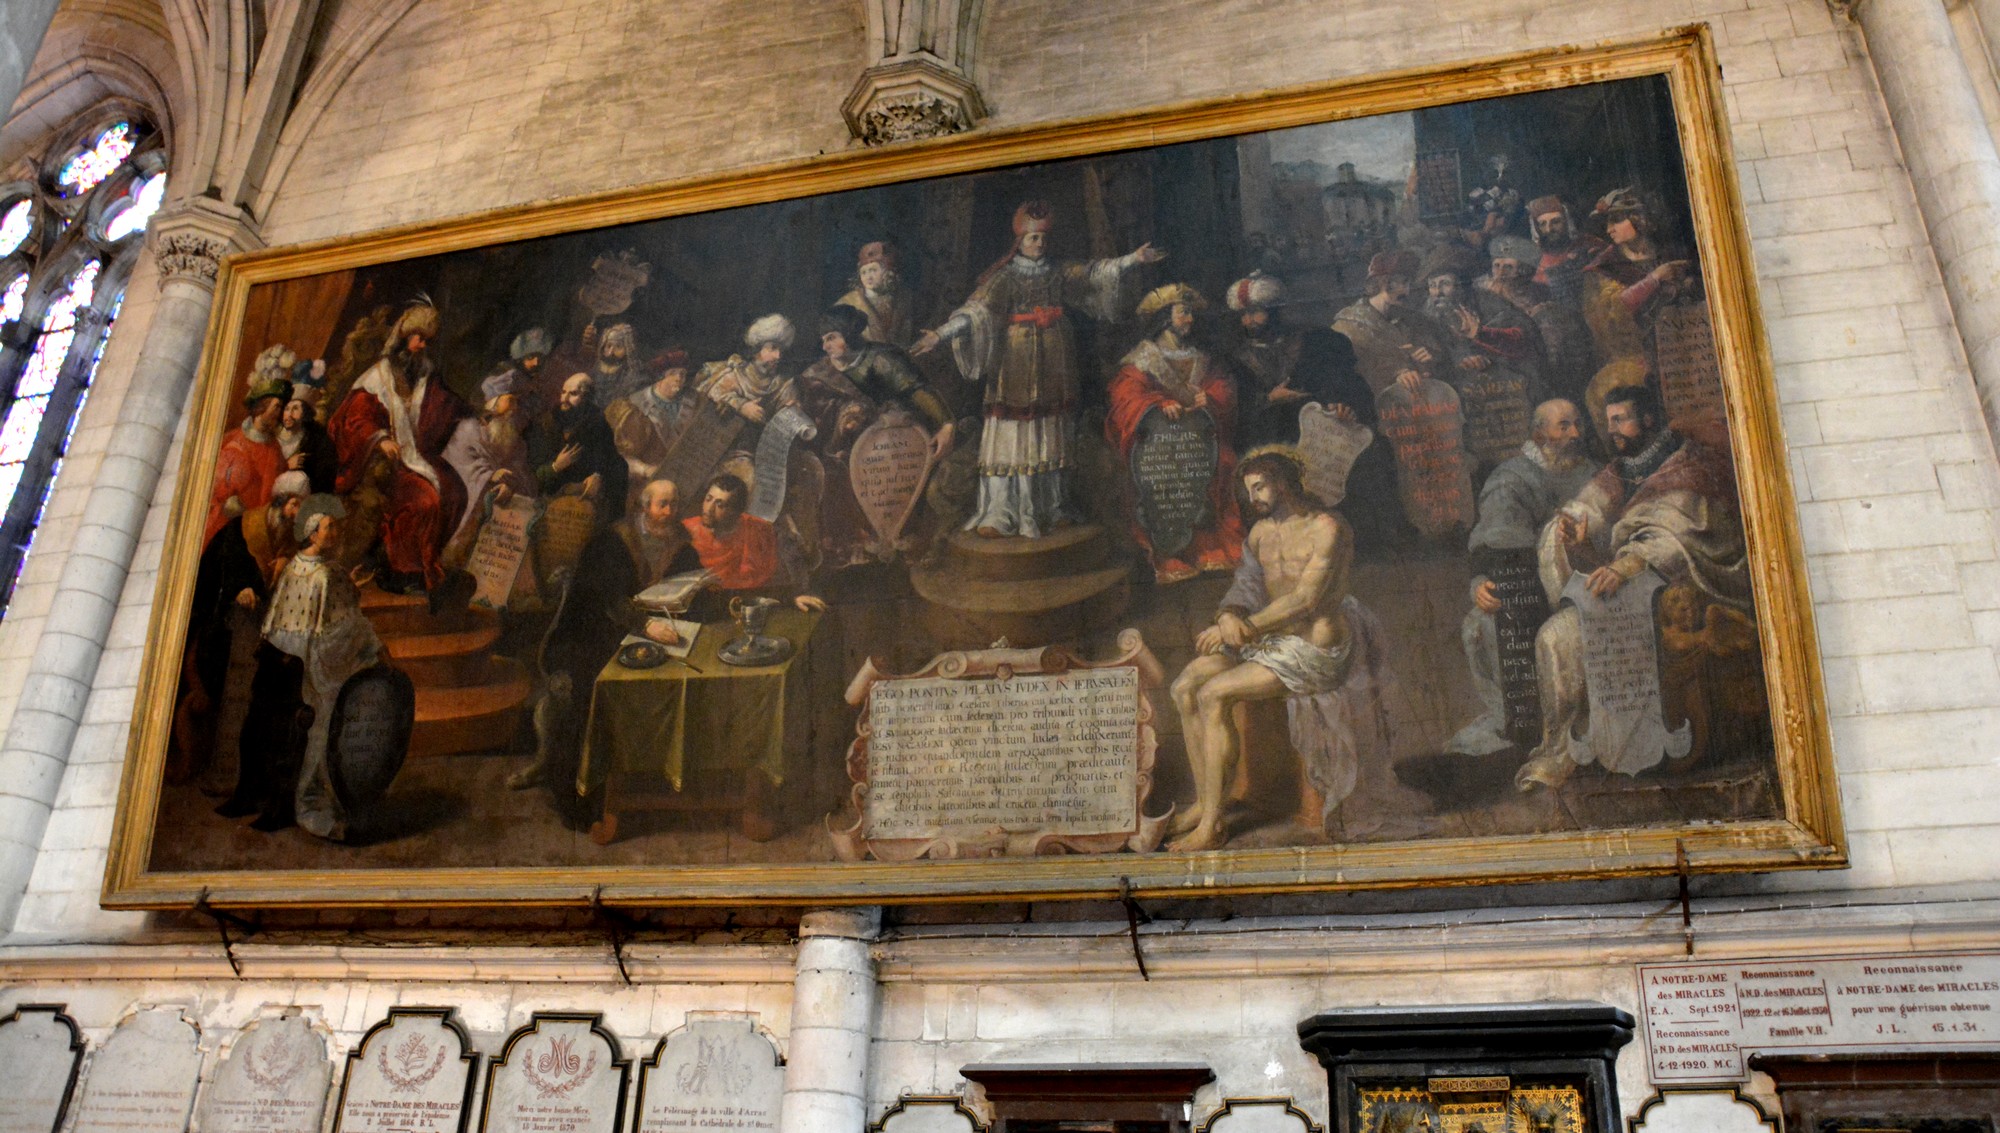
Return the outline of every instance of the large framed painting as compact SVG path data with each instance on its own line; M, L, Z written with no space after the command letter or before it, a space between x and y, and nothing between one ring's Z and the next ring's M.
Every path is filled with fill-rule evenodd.
M873 151L238 257L226 266L186 442L105 893L109 905L448 902L867 902L1466 883L1845 863L1793 500L1709 40L1695 28L1661 38Z

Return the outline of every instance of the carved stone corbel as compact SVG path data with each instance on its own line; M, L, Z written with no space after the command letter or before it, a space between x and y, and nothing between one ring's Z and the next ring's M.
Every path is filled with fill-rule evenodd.
M153 255L162 289L172 282L187 282L208 290L214 287L223 261L230 255L263 247L263 242L239 213L199 199L172 210L163 212L149 225Z
M869 146L950 135L970 129L988 113L971 74L986 0L866 0L870 65L865 69L841 109L855 140Z

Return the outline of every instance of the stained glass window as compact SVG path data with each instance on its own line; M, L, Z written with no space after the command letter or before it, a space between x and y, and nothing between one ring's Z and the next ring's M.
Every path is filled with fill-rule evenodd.
M0 216L0 258L12 254L27 237L32 221L31 200L24 198L17 201Z
M37 345L15 389L15 396L22 401L50 393L53 389L63 361L75 336L77 311L92 300L96 281L101 266L98 260L91 260L76 272L66 290L52 302L44 315ZM18 458L7 455L6 438L15 414L11 409L5 422L0 424L0 464Z
M57 182L65 197L79 195L94 187L108 176L133 153L136 142L130 122L120 122L104 130L91 145L66 161L58 173Z
M18 320L23 312L29 277L25 272L16 277L0 295L0 326Z
M160 205L164 193L165 173L157 173L145 180L133 196L132 203L116 215L106 227L106 238L114 242L143 230Z

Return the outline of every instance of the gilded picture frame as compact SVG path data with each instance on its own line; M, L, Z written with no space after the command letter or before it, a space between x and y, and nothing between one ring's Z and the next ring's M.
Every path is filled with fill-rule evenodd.
M222 271L185 444L132 730L102 899L111 908L187 907L203 897L215 906L895 903L1002 899L1105 898L1123 892L1141 895L1219 894L1544 881L1673 873L1684 867L1698 872L1841 868L1847 856L1834 777L1817 641L1771 366L1710 34L1699 25L1645 40L1538 52L1057 124L995 130L935 141L866 150L545 204L524 206L416 226L234 256ZM650 250L620 266L609 253L619 228L730 215L726 211L789 204L802 209L831 195L951 183L950 178L999 180L1028 169L1020 184L1036 183L1036 170L1072 168L1061 164L1112 160L1165 152L1167 149L1394 116L1428 115L1433 125L1464 108L1619 83L1651 84L1665 93L1657 104L1671 109L1662 120L1676 150L1662 167L1684 174L1685 188L1669 183L1667 211L1682 215L1687 257L1696 266L1680 273L1699 276L1711 332L1727 434L1716 441L1733 460L1736 505L1746 557L1739 574L1755 614L1737 620L1755 633L1738 646L1761 668L1767 713L1759 713L1755 783L1750 789L1762 801L1717 816L1701 809L1706 803L1676 803L1680 810L1648 811L1626 807L1645 821L1621 821L1613 817L1574 822L1566 829L1509 828L1502 819L1481 830L1487 812L1472 808L1449 822L1422 826L1431 812L1413 813L1420 835L1374 840L1324 833L1333 829L1335 808L1327 805L1325 828L1309 839L1258 843L1240 841L1243 826L1224 829L1225 796L1202 786L1201 772L1182 750L1172 689L1191 663L1184 661L1192 647L1163 633L1128 629L1130 640L1113 632L1052 645L1052 651L944 647L889 657L865 640L828 662L807 645L830 634L813 627L829 615L785 608L781 596L771 623L788 627L789 641L800 646L800 657L769 663L832 664L837 671L815 688L844 688L863 701L840 703L820 695L813 703L814 781L831 777L847 788L840 767L825 767L844 751L855 786L846 816L835 814L823 795L793 806L789 822L797 837L824 847L826 837L847 850L796 854L781 861L737 856L755 835L716 834L723 850L664 850L653 856L631 849L624 858L594 859L580 831L588 826L608 841L627 836L590 826L590 814L575 837L574 846L552 859L435 863L381 856L365 866L347 866L340 854L314 844L292 856L266 860L257 837L234 825L213 844L238 846L235 856L220 851L212 861L162 847L164 808L181 807L206 815L213 795L203 801L168 782L176 726L185 726L187 673L194 664L190 614L208 534L245 507L216 511L218 445L240 425L270 331L257 341L245 321L259 313L267 329L274 319L259 291L347 272L346 279L395 281L409 277L383 273L402 270L397 264L443 262L453 255L501 255L491 249L566 248L557 241L593 237L597 251L582 256L592 267L564 277L563 286L609 286L629 303L633 288L644 288ZM1158 831L1143 848L1141 835L1056 835L1036 830L1027 843L997 835L989 842L933 834L908 838L909 831L883 815L867 816L889 789L878 781L869 795L868 745L855 741L872 737L861 710L863 702L878 719L872 731L878 780L893 760L885 740L890 702L875 697L892 682L949 684L949 678L971 675L1015 682L1024 696L1045 687L1078 704L1073 685L1093 673L1092 680L1137 684L1140 719L1131 723L1143 758L1122 773L1158 787L1155 804L1147 804L1142 784L1138 811L1160 810L1171 800L1181 815L1204 808L1217 825ZM1172 245L1164 268L1143 256L1098 260L1133 271L1165 327L1173 322L1164 315L1196 304L1172 291L1173 273L1195 271L1195 263L1172 260ZM1450 218L1419 199L1425 192L1436 196L1435 181L1425 181L1439 170L1436 150L1421 154L1395 207L1403 209L1405 227L1428 224L1437 232L1451 228ZM1425 662L1438 672L1466 661L1451 651L1458 649L1456 619L1467 607L1462 590L1450 590L1451 610L1435 614L1427 632L1445 649L1444 660ZM516 656L525 658L519 715L509 718L522 736L528 735L528 716L546 693L546 674L534 671L539 655L533 647L516 648ZM1130 575L1142 594L1164 593L1176 580L1150 542L1143 543L1159 575L1145 571L1143 556ZM934 308L942 316L963 296L970 274L937 271L934 301L957 288ZM1401 791L1428 773L1399 765L1395 773L1366 767L1348 773L1366 784L1376 774ZM997 214L991 208L982 223L1014 215L1015 255L1021 255L1019 232L1036 230L1032 209L1016 210L1010 199ZM1250 298L1249 277L1230 287L1243 287L1227 304L1215 293L1210 314L1231 319ZM1462 569L1463 553L1450 541L1463 538L1462 526L1424 544ZM369 692L392 717L406 696L393 681L378 682ZM1461 179L1455 182L1460 206L1481 173L1467 168L1479 154L1454 155ZM1105 240L1123 239L1123 231L1091 231L1100 258L1127 250ZM384 282L381 300L390 305L414 302L415 289L396 290ZM1253 510L1263 505L1243 496L1241 527L1257 542ZM1153 180L1152 215L1164 215L1161 200L1173 196L1171 184ZM301 386L316 381L305 357L287 357ZM1087 198L1087 207L1115 216L1120 196ZM1495 167L1488 156L1493 198L1505 187L1505 158ZM453 384L470 399L481 381L476 373L459 374ZM381 574L363 586L386 585L397 564L377 553ZM676 522L693 524L691 491L683 488ZM1215 278L1236 278L1245 266L1244 258L1212 269ZM731 336L761 312L747 307L732 314ZM800 753L771 737L773 759L797 761ZM360 719L330 700L318 706L319 714ZM1510 784L1483 806L1504 809L1514 797ZM1126 318L1113 358L1138 335ZM1419 665L1403 676L1406 683L1420 687L1431 680ZM208 836L179 825L181 842L204 843ZM1461 691L1452 709L1469 716L1475 706ZM1533 788L1525 763L1516 780L1524 797ZM1379 256L1356 259L1373 273L1382 264L1395 265ZM813 354L811 328L801 335L800 357ZM490 356L503 352L514 327L488 347ZM1088 191L1102 195L1117 177L1106 174ZM931 365L946 366L951 350L931 350ZM903 508L903 520L927 506L911 497ZM812 306L793 305L795 319L809 317L824 300ZM365 304L354 294L342 292L347 309L360 310ZM1147 222L1135 229L1147 246L1156 238ZM1241 219L1231 219L1231 241L1245 238ZM794 590L827 590L820 575ZM1597 429L1604 428L1603 406L1577 406L1597 414ZM1242 169L1232 166L1232 193L1241 189ZM446 323L465 314L441 302ZM1211 596L1198 603L1204 621L1216 600ZM836 254L849 257L859 236L841 245ZM1081 366L1097 389L1104 385L1087 363ZM953 524L938 523L939 539L949 539ZM588 697L577 702L580 724L589 710ZM1330 303L1360 300L1352 288ZM733 633L722 614L713 633ZM1579 215L1591 210L1589 199L1573 202ZM517 747L513 766L520 766L529 752ZM282 836L302 844L306 836L290 830ZM1247 716L1232 717L1232 727L1247 728ZM1713 612L1702 632L1721 627ZM1403 559L1377 576L1395 576ZM1225 573L1212 582L1214 594L1229 577ZM412 593L446 588L434 581ZM416 693L420 707L424 699L422 672ZM931 328L953 329L927 318L922 324ZM1650 784L1644 776L1611 779ZM634 482L630 499L640 501L640 488ZM1570 768L1554 777L1558 789ZM480 819L457 811L461 822ZM1223 488L1243 490L1241 479ZM1193 690L1186 704L1198 710ZM916 259L916 248L906 249L906 258ZM1190 522L1215 522L1213 514ZM334 342L348 325L334 328ZM1389 638L1406 632L1399 623ZM739 606L736 630L744 626ZM837 860L842 853L862 860ZM832 616L842 613L838 598Z

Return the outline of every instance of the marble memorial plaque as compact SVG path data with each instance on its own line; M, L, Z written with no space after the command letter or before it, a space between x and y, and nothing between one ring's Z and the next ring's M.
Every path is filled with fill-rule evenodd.
M0 1089L0 1133L52 1133L61 1123L75 1082L83 1050L81 1034L61 1006L27 1004L0 1021L0 1067L4 1067L6 1086Z
M71 1133L186 1133L199 1080L202 1060L197 1031L174 1007L139 1011L121 1023L94 1055L77 1104L78 1114Z
M776 1133L783 1096L785 1074L774 1045L747 1018L691 1020L685 1027L663 1038L652 1056L641 1065L637 1122L638 1133L719 1133L736 1129L748 1133Z
M892 551L918 501L931 469L930 435L905 411L893 406L857 436L850 451L850 482L861 511L879 540L878 547L885 558Z
M1344 499L1349 475L1355 462L1374 439L1374 432L1365 425L1341 420L1334 409L1311 401L1300 410L1298 447L1302 465L1302 480L1305 487L1329 507L1337 507Z
M1396 383L1377 396L1380 431L1391 444L1396 460L1399 495L1408 521L1424 535L1440 536L1473 523L1475 504L1462 440L1463 422L1458 395L1447 384L1426 378L1413 393Z
M966 1105L961 1097L946 1095L942 1096L907 1096L898 1100L876 1125L881 1133L980 1133L987 1128Z
M477 1059L464 1032L452 1021L448 1008L392 1008L386 1020L373 1027L350 1055L332 1133L460 1133L470 1118L471 1088Z
M1584 670L1589 712L1589 732L1581 739L1606 770L1629 775L1661 763L1663 758L1681 758L1691 750L1693 739L1690 724L1671 730L1664 720L1655 609L1656 596L1666 583L1648 568L1603 599L1590 592L1584 572L1573 573L1562 593L1562 600L1574 604L1581 616Z
M2000 1049L2000 953L1945 954L1822 958L1767 962L1640 965L1639 973L1652 1081L1663 1083L1743 1080L1747 1075L1746 1056L1753 1051L1863 1049L1908 1052Z
M323 1038L304 1017L289 1015L259 1020L246 1029L223 1058L202 1099L197 1124L202 1133L320 1133L333 1069Z
M511 1035L500 1057L489 1061L481 1133L615 1133L621 1126L631 1062L620 1058L616 1040L599 1025L600 1016L563 1013L536 1013L529 1024Z
M1205 411L1189 411L1174 419L1157 410L1146 413L1131 451L1131 473L1136 491L1137 517L1153 544L1156 560L1175 557L1189 546L1197 532L1215 522L1215 508L1210 494L1219 454L1214 424Z
M1207 1121L1204 1127L1209 1133L1319 1133L1317 1128L1291 1098L1286 1097L1224 1098L1222 1108Z

